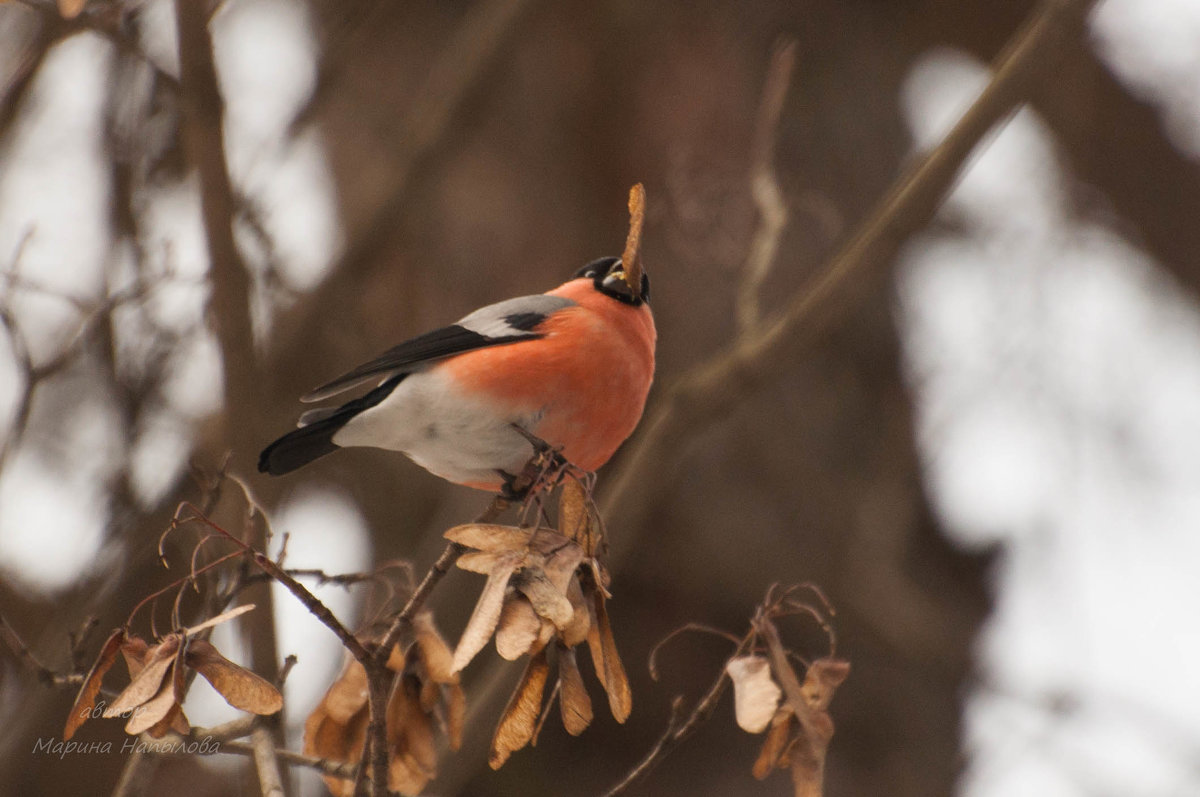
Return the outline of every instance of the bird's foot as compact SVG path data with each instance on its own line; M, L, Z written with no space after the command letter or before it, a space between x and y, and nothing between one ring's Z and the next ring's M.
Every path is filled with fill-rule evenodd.
M511 500L523 500L532 494L553 489L562 479L564 475L577 470L561 453L561 447L555 447L517 424L513 424L513 428L524 437L533 447L534 455L526 465L521 474L515 477L503 472L504 482L502 493Z

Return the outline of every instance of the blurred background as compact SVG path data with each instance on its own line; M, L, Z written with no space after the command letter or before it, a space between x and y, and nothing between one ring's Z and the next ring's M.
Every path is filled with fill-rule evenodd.
M47 668L72 670L71 635L99 620L74 657L84 661L143 596L180 575L189 547L174 543L164 571L155 547L178 502L201 497L194 470L242 475L289 542L287 564L349 573L402 557L422 572L442 549L441 531L478 515L487 496L442 482L396 454L342 451L282 480L254 473L256 452L294 422L298 395L401 340L496 300L551 289L587 260L622 250L628 186L642 180L650 197L644 250L660 337L654 407L668 385L736 340L735 299L758 216L750 191L753 139L771 52L782 34L796 39L796 67L777 128L775 171L789 215L760 298L766 315L802 289L916 153L932 146L990 78L987 66L1033 8L1033 2L809 0L390 2L354 0L226 0L181 42L170 1L91 2L69 19L50 1L0 4L0 615ZM1193 616L1200 599L1200 314L1200 2L1106 0L1008 126L987 139L935 220L906 243L883 279L857 284L819 338L782 358L719 419L698 424L638 479L651 482L650 500L613 509L613 625L634 686L634 715L620 727L605 713L577 740L551 720L539 743L491 773L485 746L518 669L486 651L466 673L471 720L465 748L444 758L429 794L597 794L621 778L665 728L673 695L700 696L730 651L719 639L682 637L664 651L658 684L645 671L648 652L669 631L694 620L740 633L770 583L815 582L837 607L838 651L854 668L833 702L828 795L1186 795L1200 793L1200 628ZM13 795L111 793L130 756L35 754L38 740L58 737L73 695L41 685L11 650L0 647L0 780ZM337 642L284 593L258 596L278 623L247 639L223 627L216 638L228 656L266 671L290 653L299 659L286 684L287 742L298 750L300 727L341 663ZM761 740L736 729L728 697L711 721L631 794L789 795L786 773L757 783L749 772ZM165 758L146 771L147 794L213 795L257 788L242 757ZM483 581L454 572L432 601L443 632L456 638ZM213 57L221 93L194 107L180 69L181 47L194 68ZM205 685L186 704L194 725L235 716ZM362 593L324 586L317 592L349 623L362 618ZM784 636L804 656L826 652L821 631L797 620ZM94 721L76 738L122 744L118 722ZM628 445L600 474L598 494L632 467ZM323 793L315 774L293 771L298 794ZM225 496L213 516L237 524L236 495Z

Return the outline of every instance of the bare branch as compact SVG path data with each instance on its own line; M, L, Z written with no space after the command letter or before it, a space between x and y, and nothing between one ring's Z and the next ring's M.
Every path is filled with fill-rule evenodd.
M750 178L751 193L760 215L760 221L749 248L736 301L736 312L740 333L745 334L760 322L759 292L774 263L780 239L788 218L788 210L774 172L774 155L781 113L794 70L796 41L786 37L776 44L767 73L755 129Z
M160 740L146 739L147 743L157 745L166 751L189 750L188 744L193 742L209 744L198 753L204 755L226 753L253 757L257 755L257 740L247 743L235 741L255 733L259 717L247 716L212 728L195 728L186 736L170 734ZM304 755L287 750L275 749L272 744L273 755L278 762L312 769L324 774L349 780L354 778L358 768L352 765Z
M262 797L284 797L285 793L282 776L279 765L279 759L273 735L260 721L255 726L251 734L254 760L259 782Z
M2 615L0 615L0 639L10 651L15 659L37 676L39 681L56 687L69 688L78 688L84 679L81 674L60 674L42 664L36 657Z

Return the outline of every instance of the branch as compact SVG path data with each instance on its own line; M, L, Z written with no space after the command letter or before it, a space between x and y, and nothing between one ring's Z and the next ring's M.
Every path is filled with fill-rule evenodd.
M1037 83L1063 49L1062 41L1080 34L1086 14L1097 0L1046 0L1014 36L994 64L992 81L939 145L906 170L851 237L807 286L795 293L783 310L745 330L729 345L678 378L649 415L605 501L604 513L612 526L635 528L664 481L646 474L669 472L683 457L698 428L711 425L732 414L746 395L771 378L780 363L815 338L834 321L836 304L848 302L854 284L880 277L905 239L930 222L972 151L989 131L1027 101ZM627 551L632 538L628 534L615 539L614 558Z
M774 172L773 162L780 118L784 102L794 70L796 39L786 38L777 43L771 58L760 104L754 137L750 183L751 192L760 216L760 222L752 240L743 269L743 277L736 300L736 313L740 330L743 334L760 323L759 292L774 263L780 239L788 218L788 210Z
M233 225L236 212L236 203L228 171L223 135L224 108L216 74L206 4L187 0L176 0L175 9L179 47L184 140L199 177L203 223L210 264L211 316L222 355L226 414L236 416L254 412L257 379L249 303L252 287L250 276L234 239Z
M0 277L0 325L8 335L17 369L23 382L7 433L0 445L0 469L1 471L23 438L31 416L34 396L42 383L74 364L95 340L97 330L110 320L114 311L120 307L145 298L159 283L136 282L130 286L96 301L74 296L49 288L27 279L19 273L21 257L33 232L29 232L22 237L10 264ZM12 306L12 298L19 291L35 292L71 304L83 316L63 345L42 363L35 363L22 328Z
M677 696L673 701L667 728L645 756L621 781L604 793L603 797L613 797L624 792L632 785L651 772L660 762L710 718L729 683L729 677L723 665L718 677L685 720L683 721L682 696ZM730 659L744 654L753 643L755 632L752 628L740 641Z
M284 797L285 793L282 776L279 765L279 758L272 732L260 722L256 723L251 735L252 741L253 757L259 781L262 797Z
M530 0L501 0L497 2L477 3L429 70L427 78L406 115L406 125L390 139L388 151L395 155L380 166L381 201L368 215L361 228L333 268L324 284L314 290L310 296L326 298L308 305L308 313L324 313L331 286L355 286L372 262L372 255L390 233L405 201L410 178L418 166L428 158L469 93L483 75L522 13L531 4ZM314 109L331 91L336 81L326 72L309 101L289 127L293 132L314 114ZM327 54L324 62L344 60Z
M255 734L258 717L246 716L215 727L193 729L186 737L170 733L161 740L147 739L147 746L158 745L164 751L181 754L195 754L208 755L226 753L251 757L257 756L257 739L249 743L235 741ZM272 741L272 752L277 761L293 766L300 766L315 770L324 775L329 775L350 780L354 778L357 770L356 766L321 758L307 756L287 750L275 749ZM193 743L208 744L198 751L188 746ZM268 793L265 787L263 793Z
M40 662L2 615L0 615L0 639L13 655L16 660L35 674L40 682L53 686L63 688L77 689L83 683L83 676L78 674L70 674L64 675L56 672Z

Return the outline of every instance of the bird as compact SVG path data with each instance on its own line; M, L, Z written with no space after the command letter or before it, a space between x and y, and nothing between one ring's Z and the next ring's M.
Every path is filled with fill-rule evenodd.
M371 382L372 389L339 405L312 410L301 415L297 427L262 450L258 471L277 476L287 474L340 448L368 446L401 452L437 477L473 488L492 491L508 488L542 444L580 471L597 471L632 433L642 414L653 379L657 331L649 303L649 278L627 245L626 258L606 257L591 261L560 286L543 294L517 297L483 307L449 325L407 340L302 397L301 402L320 402Z

